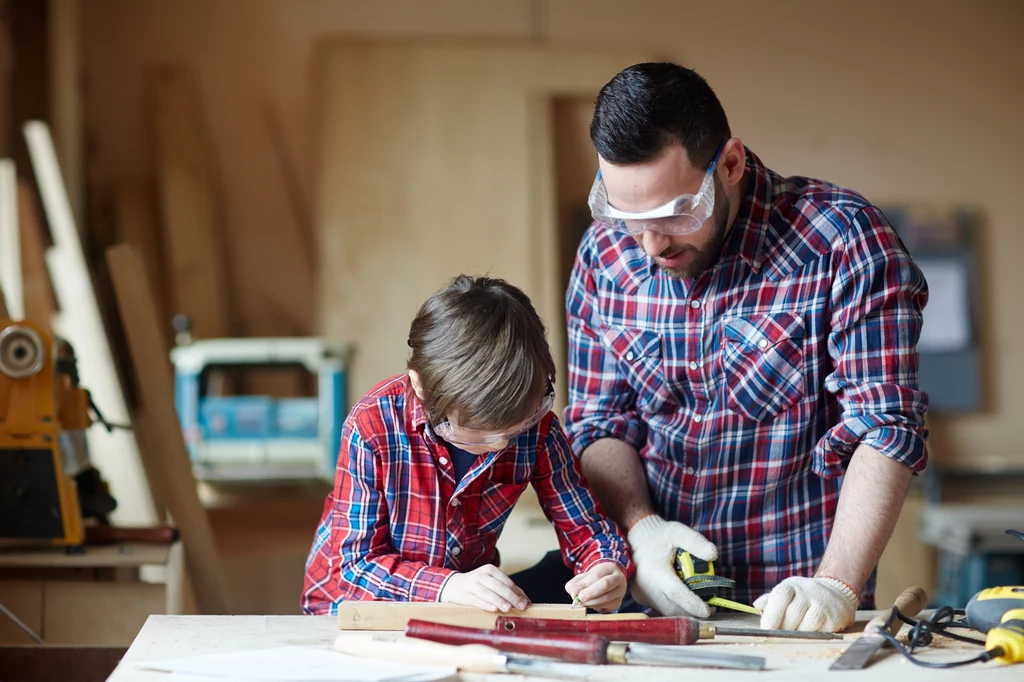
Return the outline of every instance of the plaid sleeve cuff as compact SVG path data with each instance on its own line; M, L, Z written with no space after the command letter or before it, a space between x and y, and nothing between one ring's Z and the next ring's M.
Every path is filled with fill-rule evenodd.
M610 415L605 418L590 416L568 423L567 434L572 450L576 457L580 457L585 450L596 441L606 438L612 438L623 441L639 451L645 443L647 435L646 426L634 411ZM579 406L570 406L572 410L586 411L587 407Z
M448 580L455 572L450 569L427 566L423 566L414 576L411 581L409 591L409 601L440 601L440 595Z
M926 445L927 429L904 418L877 415L845 419L828 433L816 449L814 460L815 472L829 479L844 474L847 462L859 444L865 444L881 454L907 466L919 473L925 469L928 457Z

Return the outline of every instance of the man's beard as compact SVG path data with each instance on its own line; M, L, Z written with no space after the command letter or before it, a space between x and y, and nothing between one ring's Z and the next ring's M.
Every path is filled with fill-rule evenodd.
M670 275L680 278L697 278L713 266L720 255L724 244L728 226L727 224L731 210L730 203L716 177L715 184L715 203L713 212L704 228L710 227L712 231L710 241L701 249L686 244L680 251L670 255L674 256L679 253L688 252L695 254L691 263L684 267L671 267L657 266Z

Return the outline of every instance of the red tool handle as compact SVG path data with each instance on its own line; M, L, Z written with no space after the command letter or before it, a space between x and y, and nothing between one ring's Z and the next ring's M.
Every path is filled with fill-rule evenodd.
M496 648L503 652L545 656L568 662L592 664L607 664L607 650L609 642L607 638L597 635L559 633L554 636L537 636L506 634L499 631L469 628L414 619L409 619L405 632L409 637L456 645L471 644L482 644Z
M699 638L699 624L695 619L684 617L666 617L632 620L576 620L527 618L511 616L497 616L494 629L518 636L527 635L596 634L613 641L639 642L652 644L685 645L695 643Z

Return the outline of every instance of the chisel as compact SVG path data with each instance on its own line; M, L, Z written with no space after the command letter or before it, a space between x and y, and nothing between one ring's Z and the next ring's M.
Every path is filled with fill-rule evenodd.
M495 647L504 652L552 657L562 661L593 664L625 664L682 667L707 667L758 670L765 669L765 657L749 656L711 652L697 652L694 648L626 642L612 642L600 635L558 633L546 636L513 635L493 630L477 629L413 620L406 625L406 636L448 644L479 644Z
M864 668L873 655L888 641L882 636L881 632L892 610L888 610L870 620L865 627L864 634L857 640L830 666L829 670L855 670ZM894 605L901 613L909 618L916 616L926 606L928 598L926 593L922 588L914 586L906 589L897 598ZM894 637L902 625L902 621L895 619L888 629Z
M842 635L824 632L807 632L783 630L762 630L756 627L746 628L702 622L688 617L661 617L632 621L569 621L556 619L530 618L511 616L497 616L495 624L495 630L518 635L529 634L599 634L611 640L672 645L689 645L701 640L713 639L717 635L823 640L843 639Z

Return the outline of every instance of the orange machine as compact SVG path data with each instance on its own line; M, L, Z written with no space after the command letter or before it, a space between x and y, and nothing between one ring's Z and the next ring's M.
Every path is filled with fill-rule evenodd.
M89 461L84 431L91 425L89 393L78 386L74 354L69 345L31 322L0 319L0 542L7 544L47 543L67 546L73 551L85 543L85 517L103 518L117 505Z

